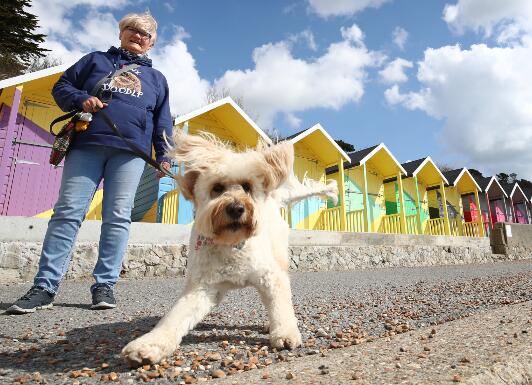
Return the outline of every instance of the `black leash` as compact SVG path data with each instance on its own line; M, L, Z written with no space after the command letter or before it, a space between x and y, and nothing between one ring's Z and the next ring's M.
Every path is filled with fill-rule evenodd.
M151 166L165 175L174 179L176 179L176 175L165 169L161 164L157 162L153 159L141 149L133 142L124 136L116 125L111 119L105 111L100 110L96 113L101 114L101 115L106 124L111 128L113 132L123 140L133 152ZM81 113L76 110L63 115L53 120L50 124L50 133L55 136L61 136L66 132L60 132L55 134L52 129L54 125L62 121L73 118L76 114ZM70 129L74 129L73 125Z
M164 174L169 177L176 179L176 176L168 170L162 167L162 165L154 160L137 146L134 142L123 136L119 129L104 110L100 110L96 113L101 114L103 119L116 135L120 137L131 149L134 153L143 159L148 164Z

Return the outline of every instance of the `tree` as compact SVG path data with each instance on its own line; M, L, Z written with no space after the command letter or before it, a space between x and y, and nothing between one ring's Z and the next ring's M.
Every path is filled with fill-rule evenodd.
M41 70L52 67L57 66L62 64L62 60L59 58L54 57L50 56L46 56L42 58L40 57L35 58L32 60L24 71L24 72L29 73Z
M36 16L25 11L24 8L29 8L31 4L31 0L3 0L0 3L0 33L0 80L21 74L33 59L44 57L47 50L39 46L44 41L45 35L33 32L38 28L38 20Z
M452 166L447 164L438 164L437 166L440 170L442 172L447 172L455 169L456 168Z
M343 141L344 140L339 139L334 141L340 146L340 148L346 152L353 152L355 151L355 147L351 144Z
M502 172L495 175L500 183L506 184L510 183L509 180L509 175L505 173Z

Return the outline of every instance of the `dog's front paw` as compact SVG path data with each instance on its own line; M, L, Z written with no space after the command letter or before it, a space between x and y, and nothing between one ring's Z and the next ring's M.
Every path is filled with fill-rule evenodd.
M128 362L130 366L134 367L146 364L152 364L157 363L174 351L176 346L170 342L171 339L166 336L156 333L150 332L132 341L125 346L122 351L122 354Z
M271 332L270 337L270 343L273 348L282 349L286 348L290 350L302 345L302 340L301 335L296 325L295 327L283 329L283 328Z

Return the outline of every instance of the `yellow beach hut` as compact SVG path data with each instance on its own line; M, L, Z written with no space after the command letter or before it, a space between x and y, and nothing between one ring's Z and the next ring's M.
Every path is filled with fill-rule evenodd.
M407 173L403 181L404 197L406 213L407 231L410 234L445 235L450 235L449 217L446 206L440 204L446 200L445 191L445 185L448 181L430 157L426 157L401 164Z
M271 143L270 139L255 123L229 96L208 105L176 118L173 127L183 129L192 135L201 132L207 132L213 134L222 140L231 144L237 149L243 149L256 146L259 141ZM168 177L161 178L156 195L153 194L153 178L146 178L147 183L141 184L142 192L138 192L139 200L145 200L136 205L136 216L142 216L142 221L151 222L187 224L193 222L193 212L191 203L185 200L178 190L174 180ZM179 173L178 165L173 165L172 172Z
M323 183L327 183L326 168L334 166L343 171L343 161L349 161L349 157L330 136L319 123L310 128L285 138L293 143L295 152L294 173L301 182L307 177ZM317 197L308 198L293 205L288 211L288 221L293 229L306 229L340 231L346 231L346 216L345 203L343 198L345 189L343 183L338 184L340 198L338 206L333 208L327 208L327 203Z
M364 232L406 233L406 220L405 211L399 208L404 207L402 179L398 178L399 183L397 183L399 194L395 194L395 190L385 186L385 180L389 181L406 174L405 170L385 145L380 144L357 151L348 153L350 161L344 164L345 173L344 173L347 231ZM342 179L337 166L327 169L328 178L335 178L340 185ZM391 205L392 201L397 202L395 196L399 197L399 204Z
M447 208L450 221L450 231L451 235L459 235L475 237L480 237L484 236L484 227L482 223L482 216L479 198L479 191L482 191L480 187L466 167L445 172L443 174L449 182L446 188Z

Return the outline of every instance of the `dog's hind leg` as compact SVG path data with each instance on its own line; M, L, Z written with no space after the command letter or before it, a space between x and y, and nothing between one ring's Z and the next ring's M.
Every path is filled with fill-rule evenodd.
M205 317L212 308L220 301L223 294L218 289L202 287L194 287L186 290L178 301L172 308L158 323L152 331L130 342L122 351L123 355L132 366L136 366L147 363L157 363L170 354L178 347L183 337L199 322Z
M270 343L272 347L281 349L286 348L292 349L302 344L301 335L298 328L291 298L291 292L289 278L287 273L283 271L279 271L262 277L259 284L255 285L268 312L269 318Z

